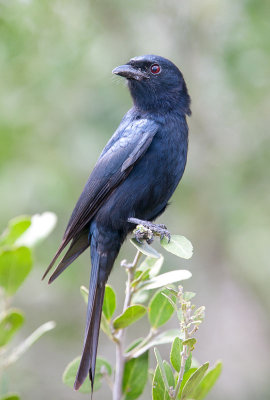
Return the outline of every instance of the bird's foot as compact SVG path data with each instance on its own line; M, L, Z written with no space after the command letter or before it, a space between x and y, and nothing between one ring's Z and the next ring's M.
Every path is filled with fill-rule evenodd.
M138 243L142 244L144 240L149 244L151 244L152 243L154 239L154 235L152 231L143 225L142 224L138 224L136 228L133 232Z
M154 241L154 236L159 236L161 240L162 238L167 237L169 243L170 241L171 235L167 228L164 224L155 224L151 222L147 221L145 221L135 218L130 218L129 217L128 222L138 225L134 231L135 236L136 240L140 243L142 243L142 240L146 240L147 243L150 244Z

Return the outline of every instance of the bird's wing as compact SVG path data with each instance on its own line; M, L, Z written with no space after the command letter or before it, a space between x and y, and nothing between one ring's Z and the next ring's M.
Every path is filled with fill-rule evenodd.
M65 232L62 242L51 263L47 269L43 277L44 278L52 267L59 255L70 241L76 238L93 217L97 211L112 192L128 175L136 162L140 159L147 150L151 143L159 127L158 123L152 120L146 119L138 119L126 124L121 128L121 124L102 153L90 176L78 201L73 211Z

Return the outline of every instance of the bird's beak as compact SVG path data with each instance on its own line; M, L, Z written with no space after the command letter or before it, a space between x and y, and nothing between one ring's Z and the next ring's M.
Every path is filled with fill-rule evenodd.
M144 72L137 68L135 68L132 66L128 64L127 64L116 67L117 68L113 69L112 73L126 78L128 79L132 79L140 81L140 80L149 78L148 77L148 75Z

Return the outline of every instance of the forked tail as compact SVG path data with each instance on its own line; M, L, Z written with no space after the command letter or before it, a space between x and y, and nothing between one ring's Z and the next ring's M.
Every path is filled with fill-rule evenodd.
M84 343L82 356L73 389L78 390L86 378L89 373L92 389L93 389L98 342L102 309L106 282L120 247L120 242L112 243L109 247L107 243L103 244L101 240L96 240L94 234L91 240L91 255L92 267L91 272L89 292L87 314L87 318Z
M92 264L87 311L87 319L83 351L80 364L74 385L74 389L78 390L86 378L88 374L91 382L92 390L94 381L96 359L101 316L106 281L100 279L99 258L98 252L94 257L92 256Z

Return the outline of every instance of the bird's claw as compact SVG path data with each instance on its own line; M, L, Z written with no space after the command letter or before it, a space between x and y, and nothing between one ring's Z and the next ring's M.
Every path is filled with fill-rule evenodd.
M169 243L171 239L171 235L169 231L166 229L162 229L162 231L160 233L160 237L161 241L165 236L168 240L168 244Z
M169 240L168 241L169 243L171 239L171 235L167 228L164 224L156 224L152 223L152 222L139 220L135 218L130 218L128 221L132 223L136 223L137 225L136 229L133 231L136 239L138 243L142 244L142 240L146 240L147 243L150 244L154 241L154 236L159 236L161 240L165 237Z
M161 240L165 237L169 240L168 241L169 243L171 239L171 235L167 228L164 224L153 224L155 228L154 227L153 233L157 236L159 236Z
M151 244L153 242L154 238L154 236L151 230L142 225L138 225L134 231L133 232L135 236L136 241L141 244L143 244L144 239L148 244Z

